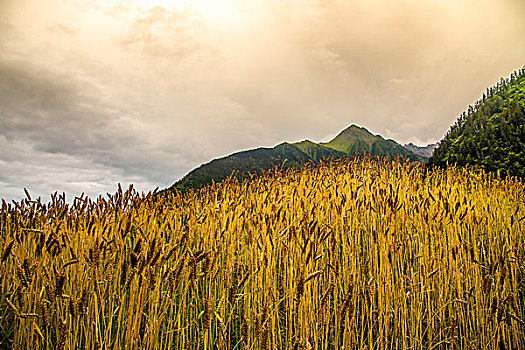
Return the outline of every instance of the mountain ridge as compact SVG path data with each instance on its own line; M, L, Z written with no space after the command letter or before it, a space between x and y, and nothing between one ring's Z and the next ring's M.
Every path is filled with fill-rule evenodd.
M194 169L167 189L182 192L203 187L214 182L216 183L224 180L233 174L236 178L240 179L269 170L277 166L285 168L298 167L308 163L316 163L324 159L337 159L345 157L353 158L354 156L367 154L372 156L392 158L398 157L412 161L425 162L427 159L405 148L394 140L386 139L379 135L374 135L365 128L352 124L339 133L335 138L327 142L316 143L310 140L305 140L293 143L283 142L273 147L262 147L236 152L223 157L214 159Z

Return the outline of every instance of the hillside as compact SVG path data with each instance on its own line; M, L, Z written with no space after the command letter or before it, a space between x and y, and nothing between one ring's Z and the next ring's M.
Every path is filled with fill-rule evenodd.
M215 159L208 163L202 165L192 171L171 187L181 191L199 188L209 183L223 181L235 171L239 172L238 177L243 173L247 176L250 174L256 174L269 169L277 165L281 165L285 168L296 166L306 163L312 159L310 155L301 150L297 145L287 143L283 143L271 148L260 148L238 152L222 158ZM304 146L303 149L308 150L316 157L322 157L324 149L316 149Z
M312 162L316 163L323 159L331 158L336 159L347 157L352 158L357 155L368 154L372 156L386 157L392 159L396 157L407 158L411 161L423 161L427 159L408 150L393 140L385 140L382 136L372 134L365 128L351 125L332 140L326 143L317 143L307 140L296 143L282 143L272 148L259 148L235 153L225 157L213 160L196 168L169 188L184 192L191 189L196 189L212 183L223 181L235 171L238 179L245 178L252 174L258 174L265 170L269 170L277 166L282 166L283 168L296 167Z
M489 172L504 174L525 178L525 68L513 73L510 78L501 80L495 87L489 88L482 98L461 115L445 136L429 161L433 165L444 167L448 164L456 164L461 166L472 165L484 169Z

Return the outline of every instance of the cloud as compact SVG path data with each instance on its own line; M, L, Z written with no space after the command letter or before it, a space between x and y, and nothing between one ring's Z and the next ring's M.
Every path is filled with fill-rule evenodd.
M225 0L221 2L149 1L24 0L0 0L0 142L6 151L1 153L0 197L19 198L27 186L41 196L57 190L94 195L113 191L117 182L134 182L143 190L168 186L197 165L238 150L304 139L323 140L353 123L402 142L437 142L456 118L470 104L480 97L485 88L524 64L525 44L521 36L525 29L524 1L474 0L352 0L281 1Z
M4 177L9 170L19 169L21 164L28 174L38 174L38 178L54 178L64 180L65 186L69 189L81 183L82 174L89 175L85 181L94 181L93 186L85 191L93 195L97 193L95 190L110 183L114 186L119 180L118 173L123 182L127 178L134 178L140 183L152 186L169 178L178 170L169 165L177 156L177 145L172 142L168 150L159 150L150 142L155 136L138 129L134 124L132 111L119 109L115 106L101 104L92 98L84 83L76 85L65 77L52 75L36 70L29 66L14 66L0 61L0 73L4 78L0 84L0 100L1 110L0 135L3 139L4 147L0 159L3 163ZM17 177L10 177L3 183L8 183ZM16 182L19 186L24 177L19 177ZM107 172L110 176L102 182ZM97 178L97 168L101 171ZM11 188L2 190L12 192ZM21 153L24 157L18 158ZM83 165L86 171L81 170Z
M166 57L174 60L182 60L195 54L200 50L200 44L196 38L201 28L201 24L197 17L186 11L167 10L163 7L157 6L151 9L143 11L140 17L136 19L130 27L126 37L121 40L119 44L124 48L130 50L137 50L146 55L157 57Z
M20 140L8 140L0 134L0 146L3 152L0 162L2 170L0 174L0 196L5 199L19 199L25 196L23 188L27 188L34 197L41 197L45 201L50 200L49 195L55 191L67 193L69 200L84 193L92 197L103 195L108 191L112 193L117 183L121 183L125 187L132 183L142 190L155 188L154 184L146 181L141 176L132 176L125 174L123 170L103 166L85 159L61 153L53 153L38 151L28 142Z
M236 149L224 145L220 140L229 139L244 140L244 147L249 147L260 139L261 134L245 123L242 110L235 104L221 98L213 97L203 103L200 96L189 93L171 100L171 114L165 112L166 106L159 108L151 104L159 97L154 94L148 98L149 104L145 104L141 95L135 96L124 89L125 102L117 94L107 102L101 97L112 90L100 85L89 76L81 78L86 67L76 70L73 79L66 74L39 69L29 62L5 60L0 58L0 75L4 78L0 82L0 133L5 151L0 156L3 172L0 182L0 196L7 198L21 198L23 187L31 188L36 195L44 196L55 190L78 194L84 192L91 196L112 191L118 182L135 184L135 188L146 191L158 186L167 187L189 170L218 152L228 153ZM220 109L226 117L218 118L215 113ZM177 104L184 105L184 111L177 112ZM187 134L186 130L192 129L192 134ZM91 66L88 62L83 65Z
M53 22L48 26L47 30L55 34L59 34L76 35L77 31L70 27L60 23Z

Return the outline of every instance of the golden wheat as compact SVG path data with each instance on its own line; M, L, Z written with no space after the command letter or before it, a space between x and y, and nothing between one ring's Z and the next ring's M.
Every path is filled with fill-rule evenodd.
M382 160L358 159L351 161L324 162L317 166L270 172L240 183L232 180L187 194L139 194L131 188L94 201L82 196L68 204L64 195L54 194L48 204L30 198L9 204L3 201L0 211L0 245L2 249L0 272L0 347L59 349L195 349L354 349L468 349L525 348L525 185L512 178L503 180L479 171L453 168L429 171L420 166Z

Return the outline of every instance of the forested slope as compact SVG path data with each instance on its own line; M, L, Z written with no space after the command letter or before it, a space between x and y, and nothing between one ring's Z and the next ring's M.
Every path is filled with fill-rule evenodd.
M443 167L449 164L456 164L461 166L470 165L485 169L486 171L525 178L525 69L521 69L506 79L502 79L496 86L488 89L482 98L461 115L442 140L430 159L428 163Z

